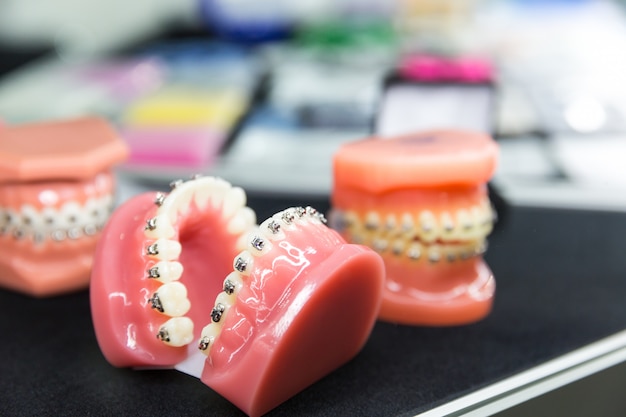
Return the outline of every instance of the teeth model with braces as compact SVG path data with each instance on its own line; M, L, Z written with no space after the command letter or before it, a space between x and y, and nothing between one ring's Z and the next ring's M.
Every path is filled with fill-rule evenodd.
M128 148L106 122L95 118L73 120L17 126L0 126L0 248L0 285L35 296L47 296L87 287L95 248L101 230L108 218L113 206L114 181L111 166L126 159Z
M339 234L325 225L325 217L312 208L289 208L256 225L256 213L246 206L246 195L242 189L215 177L198 177L188 181L175 181L171 193L147 193L134 197L116 210L105 228L96 252L91 285L92 314L98 342L107 360L115 366L185 368L250 416L264 414L355 356L364 344L376 320L384 278L384 267L381 257L366 246L347 244Z
M495 289L493 275L482 258L486 245L486 238L493 228L494 214L488 197L486 183L494 171L498 154L497 144L484 134L455 131L432 131L392 138L372 138L345 144L334 156L334 180L332 200L331 226L336 229L350 242L364 244L376 250L385 259L386 281L379 319L398 323L420 325L457 325L479 320L490 312Z

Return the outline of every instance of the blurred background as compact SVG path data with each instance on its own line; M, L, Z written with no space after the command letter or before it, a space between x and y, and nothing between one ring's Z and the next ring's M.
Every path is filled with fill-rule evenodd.
M98 113L114 123L131 148L131 157L121 170L130 181L143 184L168 183L173 177L201 173L220 175L252 192L327 196L331 186L331 155L342 143L372 135L384 136L431 128L462 128L486 131L499 140L503 154L493 185L510 204L626 210L626 138L626 51L625 2L602 0L267 0L262 2L251 0L48 0L0 0L0 117L8 125Z

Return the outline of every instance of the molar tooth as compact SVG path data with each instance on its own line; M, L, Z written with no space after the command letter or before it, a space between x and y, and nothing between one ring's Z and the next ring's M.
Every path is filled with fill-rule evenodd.
M157 258L161 260L167 261L174 260L178 258L181 252L182 248L181 244L177 241L164 239L162 238L157 240L146 248L146 254Z
M231 234L240 234L247 230L251 227L256 223L256 213L249 207L245 206L239 208L235 214L229 221L227 227L227 231Z
M245 206L247 198L245 192L242 188L238 187L233 187L227 191L223 199L222 208L222 216L225 218L229 218L238 211L237 210Z
M193 321L187 317L173 317L166 321L160 328L156 336L158 339L171 346L178 347L187 345L193 341Z
M254 260L251 254L247 250L244 250L234 259L233 264L233 269L246 276L249 275L253 267Z
M152 300L152 307L171 317L179 317L184 315L189 311L191 304L187 296L187 290L184 284L177 281L174 281L161 286L153 296Z
M163 283L166 283L178 280L181 276L183 272L183 266L180 262L172 261L160 261L153 266L147 270L147 274L148 278L155 279Z
M144 235L147 237L156 239L161 238L169 239L175 236L176 231L170 222L169 216L161 214L151 218L146 221L146 225L144 231Z
M199 350L200 350L206 355L208 355L210 348L216 339L219 335L221 331L221 326L214 323L211 323L203 328L198 346Z

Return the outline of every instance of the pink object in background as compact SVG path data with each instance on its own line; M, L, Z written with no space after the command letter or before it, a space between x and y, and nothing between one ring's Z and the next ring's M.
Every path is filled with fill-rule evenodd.
M171 127L154 127L128 128L121 133L131 150L128 166L137 167L145 166L182 167L192 169L202 169L211 164L217 157L227 138L226 133L207 126Z
M400 76L418 81L435 82L456 82L477 83L493 81L494 75L494 70L491 64L487 59L475 57L451 58L428 55L419 55L406 57L399 65L398 72Z

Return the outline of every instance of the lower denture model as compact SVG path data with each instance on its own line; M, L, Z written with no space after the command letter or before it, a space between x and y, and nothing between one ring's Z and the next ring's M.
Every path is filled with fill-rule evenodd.
M113 207L114 179L111 169L113 165L124 160L128 153L126 146L106 121L95 118L79 119L14 126L8 125L0 126L0 286L38 297L54 295L87 287L95 248L99 235Z
M121 367L194 368L191 372L250 416L264 414L354 357L364 344L376 320L384 279L384 266L381 257L365 246L348 244L337 233L326 226L324 216L311 208L290 208L276 214L257 226L255 212L246 205L246 195L242 189L215 177L197 177L191 180L174 182L171 193L147 193L132 198L115 211L104 231L96 253L91 286L91 307L97 338L104 355L111 364Z
M498 150L496 143L487 135L462 131L432 131L391 138L371 138L346 144L334 156L334 182L332 198L331 226L339 231L350 242L368 245L382 255L386 268L386 280L379 318L386 321L412 325L458 325L480 320L490 312L495 290L495 283L492 273L482 258L486 245L486 239L493 227L494 215L488 196L486 183L493 174L497 162Z

